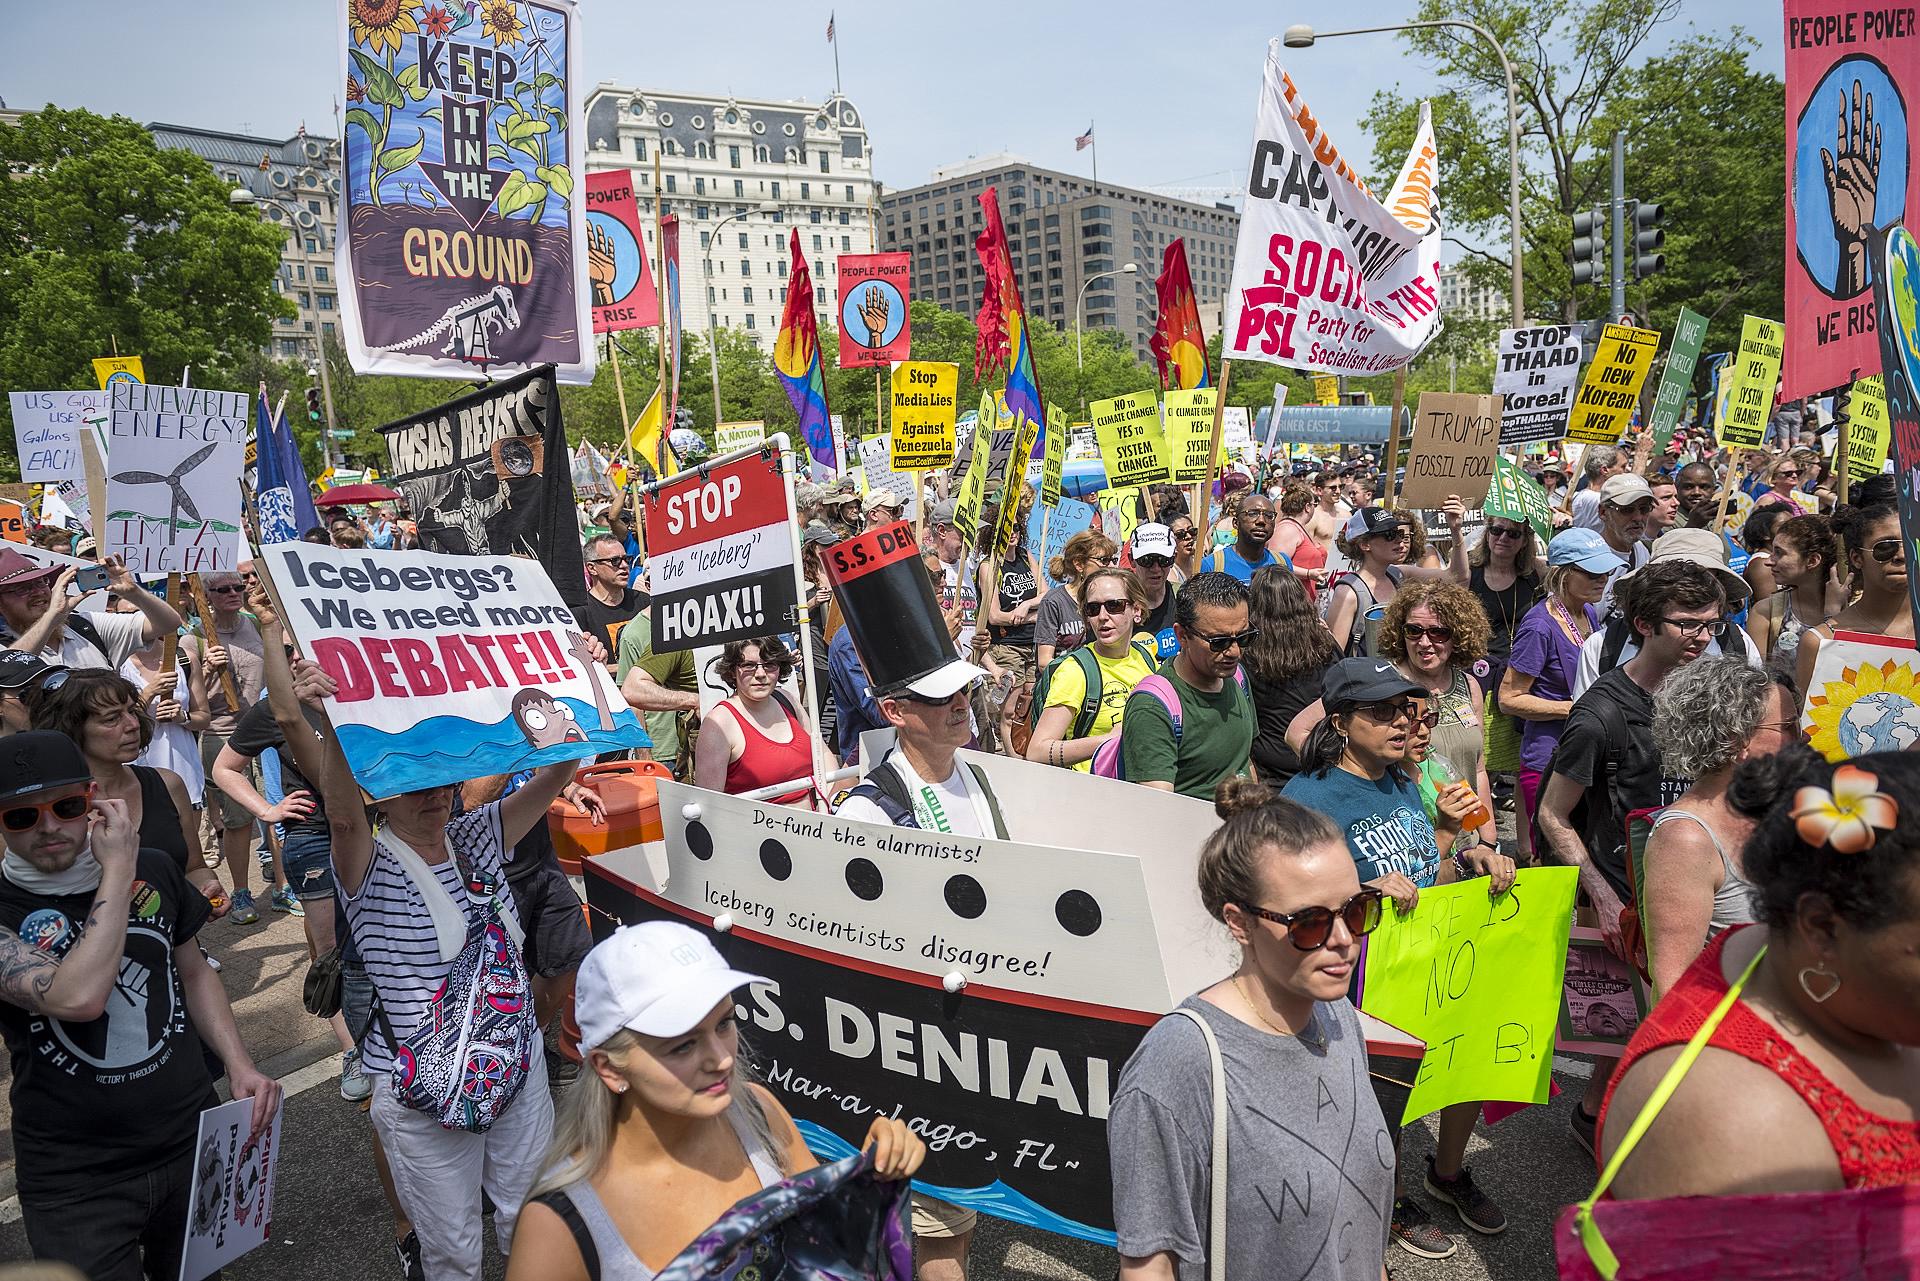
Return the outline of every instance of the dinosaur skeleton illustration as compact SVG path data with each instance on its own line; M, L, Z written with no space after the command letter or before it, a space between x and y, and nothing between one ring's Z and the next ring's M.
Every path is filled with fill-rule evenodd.
M447 341L440 352L456 359L482 365L494 362L488 334L517 330L521 324L511 291L504 285L497 285L487 293L464 300L447 309L440 319L419 334L397 343L371 348L375 352L397 351L415 347L447 334Z

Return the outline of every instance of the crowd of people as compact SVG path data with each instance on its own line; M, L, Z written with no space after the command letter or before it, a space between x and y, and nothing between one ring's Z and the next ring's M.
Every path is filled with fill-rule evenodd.
M1298 1081L1341 1082L1343 1115L1321 1151L1347 1153L1331 1191L1363 1231L1314 1273L1377 1280L1391 1249L1442 1259L1459 1247L1448 1221L1484 1235L1555 1207L1496 1205L1465 1163L1480 1104L1445 1108L1424 1172L1398 1168L1396 1082L1375 1082L1348 991L1364 936L1438 884L1479 879L1497 897L1531 864L1576 868L1583 916L1619 958L1646 967L1661 1001L1619 1061L1597 1060L1562 1154L1489 1149L1482 1162L1619 1157L1615 1197L1815 1190L1920 1181L1920 776L1910 755L1828 764L1800 745L1799 720L1818 649L1841 631L1913 641L1907 557L1888 476L1840 496L1821 455L1787 439L1758 473L1684 433L1669 452L1589 447L1572 479L1554 455L1525 460L1553 503L1549 529L1451 502L1427 514L1394 506L1390 474L1369 456L1232 468L1202 511L1192 491L1160 486L1046 552L1028 534L1033 487L988 495L980 528L964 529L941 477L917 503L843 482L796 485L807 617L699 661L655 648L647 565L629 494L581 510L587 599L576 620L653 742L637 753L684 782L871 822L1004 839L1008 829L987 777L958 754L966 746L1210 802L1221 820L1198 859L1198 898L1240 949L1238 968L1155 1025L1116 1083L1108 1129L1122 1277L1195 1278L1224 1250L1230 1276L1299 1271L1319 1245L1260 1202L1275 1156L1253 1117L1311 1136L1330 1124ZM81 591L78 566L0 550L0 828L0 1025L10 1050L20 1203L34 1251L104 1281L177 1271L197 1117L221 1076L264 1126L280 1095L249 1058L200 930L212 918L253 926L261 909L301 917L312 964L306 1003L339 1042L341 1097L367 1105L403 1277L478 1278L487 1217L514 1278L652 1276L737 1199L813 1165L791 1116L750 1074L731 994L753 981L686 925L625 926L596 946L547 830L552 805L601 818L601 799L570 763L365 803L323 711L333 681L293 645L252 565L205 577L197 600L105 561L106 587ZM923 567L948 636L936 665L885 681L868 676L884 660L846 619L823 553L841 540L917 515ZM477 982L520 1063L448 1103L429 1029ZM973 1211L915 1194L917 1275L941 1281L968 1276ZM333 512L312 540L379 551L417 545L403 512ZM867 1143L882 1178L910 1177L926 1147L898 1122L877 1121ZM846 765L882 743L863 779L828 782L815 755ZM91 540L46 529L35 542L88 562ZM1644 887L1632 875L1633 822L1647 823ZM1623 1137L1636 1116L1665 1104L1636 1144ZM1001 503L1013 505L1011 541L994 546Z

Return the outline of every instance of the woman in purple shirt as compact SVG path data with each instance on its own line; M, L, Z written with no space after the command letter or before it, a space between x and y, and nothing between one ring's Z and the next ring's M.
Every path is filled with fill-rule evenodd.
M1595 608L1611 576L1626 563L1592 530L1570 528L1555 536L1549 545L1544 598L1526 614L1513 635L1511 653L1499 689L1499 708L1522 722L1517 821L1522 863L1532 863L1531 821L1543 774L1553 755L1563 725L1573 705L1572 685L1578 670L1580 646L1600 622Z

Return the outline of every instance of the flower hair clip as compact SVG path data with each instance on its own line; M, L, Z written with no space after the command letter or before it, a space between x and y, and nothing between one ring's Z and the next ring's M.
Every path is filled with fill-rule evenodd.
M1796 792L1791 813L1801 840L1816 848L1826 847L1842 854L1859 854L1873 847L1877 839L1876 830L1894 830L1899 815L1896 799L1878 790L1876 774L1852 765L1842 765L1832 774L1832 790L1814 786L1802 787Z

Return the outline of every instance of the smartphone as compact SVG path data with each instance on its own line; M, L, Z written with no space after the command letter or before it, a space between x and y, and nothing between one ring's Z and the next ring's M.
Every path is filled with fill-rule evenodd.
M94 565L81 568L76 572L75 585L77 590L83 593L107 588L109 584L109 574L105 567Z

